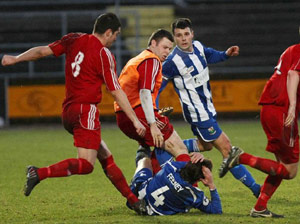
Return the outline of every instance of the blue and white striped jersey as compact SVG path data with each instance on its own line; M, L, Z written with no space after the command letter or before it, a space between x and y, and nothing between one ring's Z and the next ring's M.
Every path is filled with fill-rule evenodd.
M198 41L193 41L193 52L185 52L176 46L163 64L163 74L164 80L160 92L164 89L168 81L172 79L175 90L179 96L185 120L190 123L202 123L203 127L205 127L205 121L209 121L217 114L212 101L211 89L209 81L209 73L208 64L220 62L226 60L228 57L224 51L218 51L211 48L207 48Z
M186 162L168 162L161 171L156 174L150 181L146 181L141 188L139 192L139 198L144 198L147 204L152 209L148 209L148 215L170 215L178 213L183 213L188 212L191 208L195 208L200 210L206 213L218 214L222 213L222 209L221 202L220 198L216 189L210 192L211 196L211 200L205 197L204 192L198 188L194 187L190 184L182 179L179 172L186 164Z

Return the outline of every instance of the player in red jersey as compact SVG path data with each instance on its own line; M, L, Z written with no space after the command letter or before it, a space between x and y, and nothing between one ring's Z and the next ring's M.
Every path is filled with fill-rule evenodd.
M186 148L181 139L171 125L167 117L159 115L155 102L162 80L162 62L164 61L170 52L173 46L173 38L170 32L162 29L159 29L152 34L148 42L148 48L143 51L138 55L130 60L123 69L119 78L120 85L126 94L132 107L140 120L146 126L146 134L142 137L137 135L133 130L133 124L124 112L119 106L117 102L115 104L115 108L118 126L127 136L138 141L141 146L150 150L148 146L155 146L164 148L174 156L179 161L189 161L190 159Z
M262 107L261 112L261 122L268 140L266 150L270 152L274 153L277 161L256 157L244 152L240 149L236 148L231 152L225 167L220 167L220 172L225 173L231 168L238 164L244 164L260 170L268 175L261 189L260 195L255 206L251 211L250 215L253 217L270 217L279 218L284 216L272 213L267 208L267 203L280 184L283 179L293 179L297 174L299 158L298 114L300 107L300 90L299 86L300 64L300 44L296 44L286 49L281 56L272 76L266 85L261 96L259 103Z
M106 87L111 93L115 100L133 123L134 129L139 136L144 136L145 132L145 127L140 123L131 107L125 94L121 88L116 73L116 63L113 55L108 48L113 44L121 30L121 25L119 20L115 14L111 13L107 13L99 16L95 22L92 34L78 33L70 33L64 36L60 39L46 46L35 47L17 56L5 55L2 60L2 66L12 65L24 61L29 61L52 55L58 56L65 54L66 60L65 69L66 91L66 96L63 105L62 121L66 130L73 135L75 148L76 146L78 150L77 158L72 158L64 160L50 166L41 168L30 166L27 169L27 179L24 190L24 195L29 196L34 187L41 181L50 177L64 177L76 174L82 175L92 173L97 157L100 162L106 175L127 200L134 206L138 206L138 200L135 195L131 192L126 180L121 171L115 163L112 154L104 142L101 138L100 128L99 113L97 106L101 101L102 94L101 89L102 84L105 83Z

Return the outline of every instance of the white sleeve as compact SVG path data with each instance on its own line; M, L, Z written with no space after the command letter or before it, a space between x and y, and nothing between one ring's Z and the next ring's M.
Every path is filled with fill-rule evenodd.
M140 94L141 103L143 110L145 114L146 119L149 124L151 124L155 122L155 117L154 113L153 104L152 100L151 91L147 89L140 89L139 95Z

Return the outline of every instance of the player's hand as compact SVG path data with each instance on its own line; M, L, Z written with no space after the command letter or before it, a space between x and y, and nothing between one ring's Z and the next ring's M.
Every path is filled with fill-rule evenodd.
M159 115L163 116L167 116L167 117L172 113L174 108L172 107L165 107L160 109L159 108L158 114L159 112Z
M191 161L192 163L196 163L200 161L202 162L204 160L204 156L199 152L192 152L188 155L191 157Z
M239 54L239 46L233 46L229 47L226 51L226 55L231 56L229 57L234 56L238 56Z
M161 148L164 142L164 140L163 135L158 127L157 126L155 121L154 123L150 124L150 129L154 144L156 147L160 147Z
M3 66L7 66L16 64L17 62L16 56L6 55L4 55L1 62Z
M287 116L284 122L284 125L287 127L291 126L293 124L295 117L295 106L291 105L289 107Z
M211 171L207 167L203 166L202 169L203 174L205 178L204 179L200 179L200 181L206 186L210 188L208 189L215 189L215 186L213 182L213 179Z
M137 134L142 137L144 137L146 132L146 128L143 126L139 120L137 120L133 123L134 125L134 126L136 129Z

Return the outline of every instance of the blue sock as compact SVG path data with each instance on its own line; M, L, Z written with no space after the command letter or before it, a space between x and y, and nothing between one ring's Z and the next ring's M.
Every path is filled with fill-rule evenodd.
M155 147L154 150L154 151L156 155L156 157L161 167L163 167L164 166L166 162L170 161L174 161L173 156L171 154L164 150L160 148Z
M188 150L188 152L198 152L200 151L198 147L197 140L198 139L193 138L191 139L187 139L183 140L183 142L186 146Z
M230 171L235 178L235 179L239 180L252 191L255 196L258 197L260 193L260 189L261 187L260 185L256 183L254 179L250 173L246 168L246 167L242 165L238 165L230 169Z

